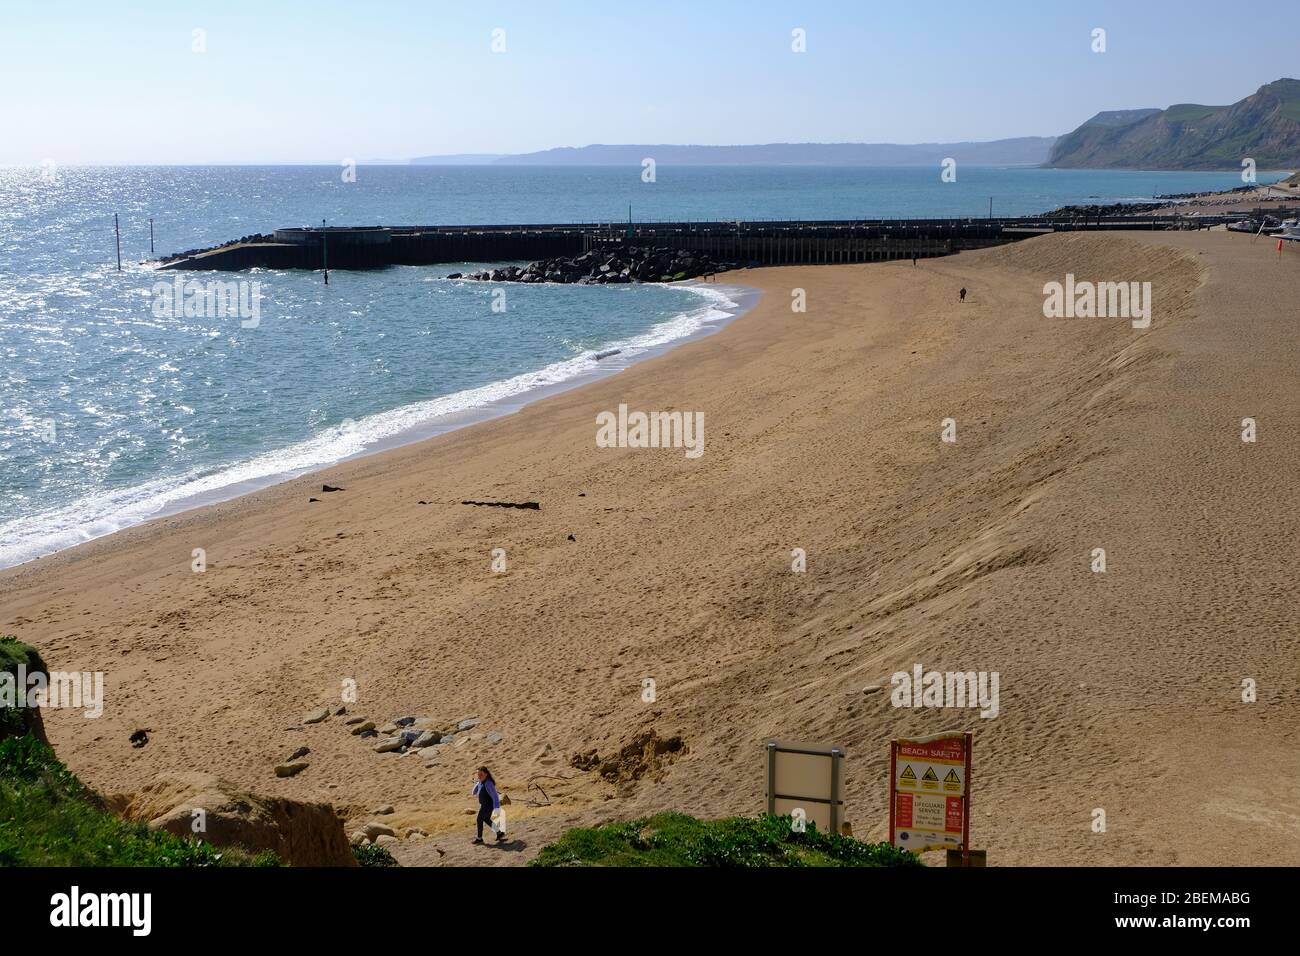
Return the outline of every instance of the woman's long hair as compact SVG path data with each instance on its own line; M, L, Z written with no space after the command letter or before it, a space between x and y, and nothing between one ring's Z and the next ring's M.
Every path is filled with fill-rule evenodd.
M489 769L485 766L480 766L478 769L479 772L486 774L486 782L491 782L495 787L495 781Z

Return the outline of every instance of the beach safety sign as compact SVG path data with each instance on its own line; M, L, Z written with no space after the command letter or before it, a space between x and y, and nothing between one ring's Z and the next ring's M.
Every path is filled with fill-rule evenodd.
M893 846L915 852L938 849L969 849L969 788L972 734L952 732L919 739L899 739L891 742L890 785L890 841Z

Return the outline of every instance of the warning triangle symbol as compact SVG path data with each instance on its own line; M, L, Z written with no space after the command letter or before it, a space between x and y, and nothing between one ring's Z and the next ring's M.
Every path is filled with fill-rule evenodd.
M937 782L938 779L933 767L928 767L922 779L925 781L930 781Z
M959 783L960 781L954 770L950 769L944 780L945 783Z
M901 779L908 780L915 780L915 775L910 765L907 765L901 775Z

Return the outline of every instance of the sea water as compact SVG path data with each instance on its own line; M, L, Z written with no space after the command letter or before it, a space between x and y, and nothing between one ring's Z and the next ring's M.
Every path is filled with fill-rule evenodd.
M151 218L158 256L288 226L579 222L636 219L741 219L985 215L992 195L995 214L1033 213L1071 202L1107 201L1240 185L1233 174L1106 172L967 167L949 184L928 168L782 167L662 167L648 184L637 167L361 167L354 183L332 167L0 168L0 567L14 565L183 507L228 497L377 449L443 431L610 370L717 327L739 309L743 295L702 285L508 285L503 300L492 285L445 278L476 263L334 272L327 287L319 272L256 270L237 274L187 273L187 277L257 283L258 320L159 311L155 284L175 278L148 266ZM114 213L121 227L122 272L116 269ZM593 354L614 349L620 354L600 361Z

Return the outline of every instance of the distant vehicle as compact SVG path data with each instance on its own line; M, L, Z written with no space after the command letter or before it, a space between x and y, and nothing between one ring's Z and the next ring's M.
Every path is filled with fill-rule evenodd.
M1294 241L1300 241L1300 218L1286 220L1281 223L1281 231L1277 234L1279 239Z

